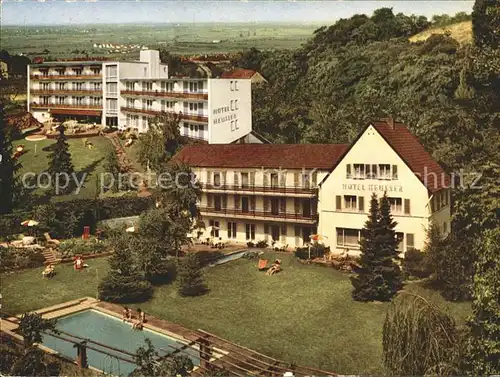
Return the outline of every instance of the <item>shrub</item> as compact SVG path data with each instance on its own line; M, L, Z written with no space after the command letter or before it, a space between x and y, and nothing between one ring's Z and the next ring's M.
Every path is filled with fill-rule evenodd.
M256 243L256 247L260 248L264 248L268 247L268 242L264 240L261 240Z
M255 246L254 242L250 241L248 242L247 243L247 247L254 248L252 247L256 247Z
M188 253L180 262L178 268L178 287L179 293L183 296L197 296L207 292L207 288L203 280L203 276L198 257L195 253Z
M418 278L425 278L430 276L432 272L429 267L426 255L422 252L418 250L410 250L405 253L404 258L402 262L402 268L405 279L408 279L413 277Z
M294 253L297 258L305 260L309 259L309 255L311 259L320 258L324 256L328 249L323 245L318 243L314 243L314 244L310 246L310 252L308 246L298 247L296 248L295 253Z
M40 267L44 265L45 258L40 251L31 249L23 248L10 248L0 247L0 272L2 272L19 269L32 268Z
M107 248L106 244L102 242L96 242L92 239L86 240L79 239L77 238L64 241L60 244L59 248L62 258L68 258L72 257L76 255L81 255L96 254L105 252Z
M299 258L300 259L305 260L309 259L309 254L308 247L297 247L294 253L295 257Z
M151 283L140 276L112 274L114 275L109 275L100 283L98 288L99 292L99 298L102 300L112 302L121 303L144 302L151 298L153 291Z

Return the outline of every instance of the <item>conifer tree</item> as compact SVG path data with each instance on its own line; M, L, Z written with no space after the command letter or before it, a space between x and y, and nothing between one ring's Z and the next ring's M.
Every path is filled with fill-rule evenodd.
M120 185L119 178L120 168L117 156L115 151L111 150L107 155L104 164L104 171L106 175L106 182L102 182L113 192L119 191Z
M358 276L350 278L354 288L352 294L354 299L360 301L369 301L373 299L374 295L373 291L374 281L374 276L373 271L375 266L377 250L378 247L377 242L379 210L379 205L377 197L375 193L373 193L371 198L369 215L364 227L362 230L362 237L360 243L361 256L360 261L361 267L356 271Z
M467 351L467 365L472 375L500 375L500 263L499 259L500 251L500 229L496 229L485 232L484 241L479 249L473 284L473 314L468 323L471 330L471 336Z
M401 270L395 261L398 257L397 249L397 242L395 230L396 223L393 219L390 213L390 204L385 193L379 205L376 194L372 194L369 217L362 231L362 238L360 242L361 258L361 268L357 271L357 276L351 279L354 289L352 293L354 299L360 301L388 301L402 288L403 282Z
M179 293L183 296L195 296L200 295L206 292L207 288L203 280L203 276L199 260L195 253L188 253L184 259L180 261L178 272L178 285Z
M111 242L113 254L109 260L110 269L108 275L100 283L98 288L99 294L99 298L106 301L123 303L144 301L150 298L152 294L152 288L150 282L146 280L139 270L133 256L133 244L129 235L118 235L113 238Z
M52 180L52 187L56 194L66 193L70 190L69 183L66 179L68 179L74 171L68 144L67 139L64 133L64 126L59 126L59 134L56 143L53 148L53 152L48 156L49 160L49 166L48 171ZM56 176L59 176L59 187L56 187ZM64 175L58 175L59 174L66 174Z
M12 157L13 153L11 133L6 123L3 103L0 103L0 199L0 215L12 212L16 186L15 173L18 167L15 161Z
M474 42L478 47L488 47L496 49L500 47L500 0L476 0L473 8L472 17L473 34Z

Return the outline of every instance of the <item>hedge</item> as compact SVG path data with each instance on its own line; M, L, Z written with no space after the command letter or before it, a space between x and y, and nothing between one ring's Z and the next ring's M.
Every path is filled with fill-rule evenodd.
M92 232L95 231L98 221L114 218L133 216L138 215L154 206L154 199L150 197L143 198L134 196L102 198L92 200L84 199L78 199L50 204L47 210L54 214L55 218L55 222L49 226L51 235L55 237L65 237L80 236L83 232L83 226L90 226ZM28 219L32 219L36 211L34 207L31 211L15 212L11 214L0 216L0 237L5 237L10 235L22 233L26 231L26 227L22 226L21 222ZM72 225L70 230L69 227L70 221ZM70 219L73 215L77 218Z

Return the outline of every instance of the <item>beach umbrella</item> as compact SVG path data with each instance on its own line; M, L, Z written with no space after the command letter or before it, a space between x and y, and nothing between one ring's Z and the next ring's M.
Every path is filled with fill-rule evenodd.
M22 222L21 221L21 225L31 227L39 225L39 222L38 222L34 220L26 220Z
M328 238L329 237L319 234L311 234L309 238L313 241L320 243L322 243L323 240ZM310 258L311 251L311 246L310 244L308 248L309 254L309 260L311 257Z

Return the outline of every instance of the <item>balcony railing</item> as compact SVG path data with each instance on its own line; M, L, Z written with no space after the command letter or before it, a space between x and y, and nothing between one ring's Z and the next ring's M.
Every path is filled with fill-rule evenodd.
M275 212L269 211L253 210L243 211L242 209L226 208L221 208L202 206L198 209L203 216L204 212L206 214L225 215L249 218L259 218L273 219L276 221L286 221L309 222L315 222L319 219L317 214L311 214L307 215L299 213L293 212Z
M163 114L165 112L156 110L139 108L129 107L121 107L121 110L125 112L137 113L142 114L146 114L154 116ZM181 113L180 115L182 119L200 122L208 122L208 117L206 116L183 114Z
M243 184L239 185L220 185L204 183L201 187L206 190L223 191L241 191L249 193L255 192L258 193L276 193L289 194L306 195L315 196L318 192L318 188L298 187L294 187L275 185L260 186L256 185L247 185Z
M209 95L206 93L179 92L165 91L140 91L124 90L120 93L125 96L143 96L160 97L164 97L178 99L178 98L182 99L186 99L207 100Z
M30 79L33 80L72 80L76 79L91 80L97 79L101 80L103 75L99 74L90 74L74 75L70 75L66 74L58 75L53 74L51 75L30 75Z
M79 90L75 89L52 89L48 90L40 89L31 89L30 92L35 95L57 95L61 94L74 95L83 95L102 96L102 90L91 90L83 89Z
M102 105L98 105L76 104L54 104L52 103L48 104L32 103L31 102L30 107L35 108L47 108L68 109L87 109L98 110L102 110Z

